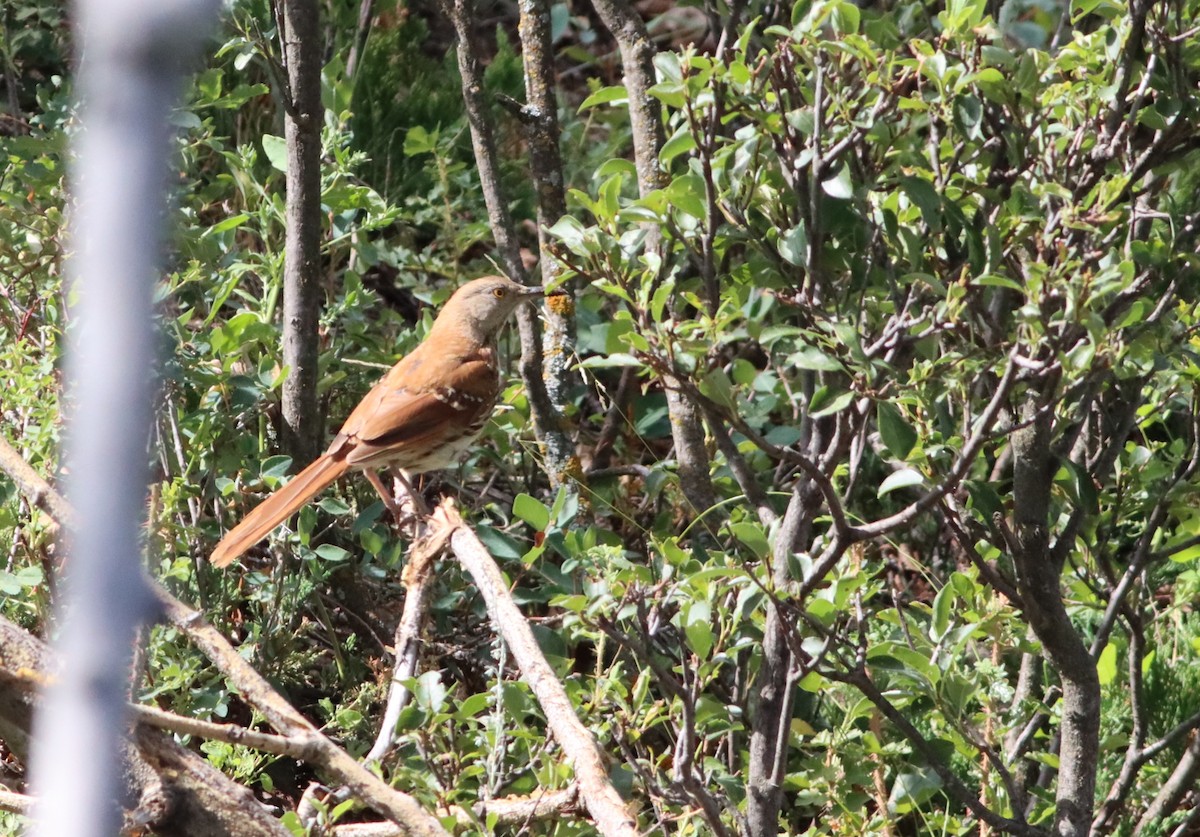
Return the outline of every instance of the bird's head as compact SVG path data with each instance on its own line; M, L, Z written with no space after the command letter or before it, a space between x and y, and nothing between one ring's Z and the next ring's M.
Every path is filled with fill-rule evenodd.
M543 296L545 290L538 286L526 286L501 276L485 276L471 281L460 287L443 306L435 324L435 329L448 328L468 334L481 342L486 342L496 335L512 313L520 304Z

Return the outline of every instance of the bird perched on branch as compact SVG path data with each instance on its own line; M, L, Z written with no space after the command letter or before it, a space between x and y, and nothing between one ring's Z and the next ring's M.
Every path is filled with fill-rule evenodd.
M497 334L520 303L544 295L541 287L528 287L496 275L470 281L457 290L444 305L425 340L416 349L396 363L354 409L324 454L253 510L219 542L210 559L217 568L227 566L337 478L351 470L362 470L392 511L395 503L374 469L389 467L410 476L450 466L469 448L490 417L501 390L496 344Z

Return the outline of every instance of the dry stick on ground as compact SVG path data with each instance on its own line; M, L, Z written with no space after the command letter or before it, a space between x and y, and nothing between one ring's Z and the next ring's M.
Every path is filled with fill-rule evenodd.
M165 731L244 746L249 748L306 762L314 759L314 749L309 742L289 737L260 732L235 724L215 723L173 714L148 705L131 704L131 713L137 721Z
M438 821L411 797L392 788L366 769L322 734L271 687L199 613L189 608L156 583L147 580L163 611L170 621L186 634L238 689L246 702L262 713L273 727L291 740L300 751L312 754L309 763L326 770L349 788L359 799L400 826L403 833L421 837L447 834ZM63 498L18 456L19 466L6 457L0 464L14 479L29 498L44 497L48 507L60 510L66 518L73 513Z
M242 699L262 713L272 726L293 741L302 752L312 753L311 764L323 767L354 791L361 800L402 827L407 835L445 835L445 829L411 797L391 788L323 735L272 688L204 618L157 584L147 580L168 619L189 637L241 693ZM0 464L30 499L42 498L48 508L54 508L67 518L73 514L65 499L17 455L17 464L6 456ZM12 449L2 444L0 455Z
M481 801L472 806L470 811L455 807L451 811L459 825L473 826L494 816L498 825L520 826L533 821L554 818L570 812L577 807L579 792L577 783L564 789L537 793L526 797ZM337 837L396 837L401 834L391 823L360 823L334 827L331 833Z
M33 797L0 789L0 810L21 814L27 816L32 812L34 801Z
M263 733L233 724L219 724L181 716L146 705L131 705L135 721L166 731L234 744L306 762L314 761L315 753L310 743L283 736ZM449 807L449 812L462 825L473 825L494 814L499 824L515 824L569 814L577 807L579 785L573 784L565 789L539 792L530 796L501 798L478 801L467 810L458 806ZM406 831L392 823L371 823L335 829L336 835L405 835ZM434 558L444 544L443 538L438 549L426 550L431 556L425 565L431 569ZM5 807L4 797L0 793L0 810L13 810ZM29 798L14 793L18 798L16 805Z
M193 753L176 743L172 737L138 722L131 733L123 736L120 744L123 827L187 837L280 837L289 833L250 793ZM0 616L0 736L18 760L27 760L31 741L31 720L41 693L59 678L64 664L41 640Z
M602 753L593 736L580 722L562 685L543 655L526 620L512 598L508 585L495 561L475 534L463 521L449 498L434 511L433 526L446 526L455 556L470 574L485 601L490 619L511 650L525 682L529 685L545 715L552 734L562 748L576 775L582 799L598 830L605 837L635 837L639 832L634 818L609 780Z

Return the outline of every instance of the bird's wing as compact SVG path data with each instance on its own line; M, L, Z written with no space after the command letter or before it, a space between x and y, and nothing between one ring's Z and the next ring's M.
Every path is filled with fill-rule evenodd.
M401 451L437 444L442 431L449 425L463 428L480 424L490 415L499 391L497 374L489 359L472 359L426 377L419 388L404 382L418 376L388 375L376 385L350 415L329 450L345 449L348 465L361 467L373 460L404 459Z

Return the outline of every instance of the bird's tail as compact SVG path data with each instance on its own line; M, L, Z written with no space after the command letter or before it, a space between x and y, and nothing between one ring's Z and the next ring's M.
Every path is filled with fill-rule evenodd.
M334 458L326 454L317 459L288 483L270 496L252 511L220 541L210 557L211 562L219 568L230 564L318 493L348 470L349 466L343 458Z

